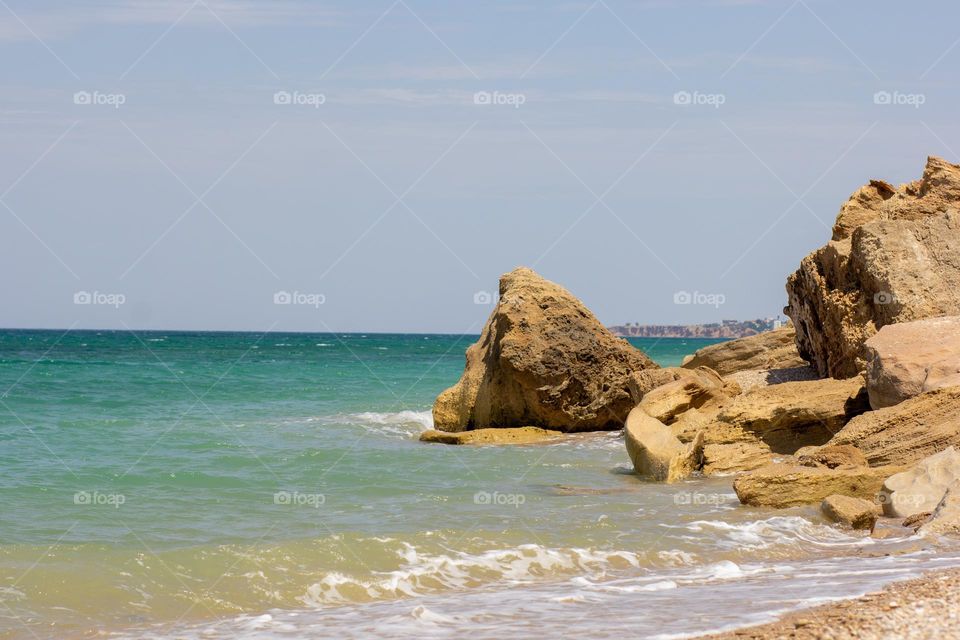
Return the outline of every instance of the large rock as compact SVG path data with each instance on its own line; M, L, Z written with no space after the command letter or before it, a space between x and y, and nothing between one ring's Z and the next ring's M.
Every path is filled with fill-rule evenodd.
M562 432L543 429L529 426L527 427L505 428L485 428L462 432L447 432L435 430L428 430L421 433L418 439L423 442L459 445L478 445L531 444L552 441L563 435Z
M441 393L432 408L435 428L445 431L460 431L486 427L536 426L568 432L619 429L634 404L629 390L628 377L633 372L658 366L624 340L614 337L579 300L562 287L544 279L530 269L518 268L500 279L500 298L478 341L467 349L465 371L457 384Z
M852 445L861 450L871 465L904 464L913 464L932 454L952 446L960 446L960 386L925 393L891 407L865 413L854 418L830 440L830 445Z
M807 364L800 356L797 350L795 340L796 333L792 325L782 328L704 347L685 359L682 366L686 368L709 367L724 376L743 371L764 370L788 368L803 366Z
M853 376L866 366L864 343L883 326L931 317L960 314L960 218L955 207L960 206L960 167L931 156L920 180L896 187L876 180L858 190L841 209L833 230L833 238L829 243L806 257L787 283L788 303L785 312L792 319L797 332L797 344L800 355L815 365L821 374L841 378Z
M739 385L725 381L720 375L706 367L700 367L681 378L655 388L644 394L638 406L651 416L668 425L680 415L691 409L697 409L712 405L717 405L740 393Z
M869 466L867 459L861 451L852 445L827 445L820 447L806 447L796 452L796 456L798 463L804 466L820 466L829 468Z
M871 468L867 467L844 468L809 467L783 463L774 463L756 470L745 472L734 479L734 489L741 503L753 506L764 506L781 508L821 502L826 498L835 494L872 500L880 489L885 479L904 468L895 466Z
M823 500L821 504L821 510L826 518L854 529L873 529L880 514L880 507L874 502L868 500L842 495L832 495Z
M871 407L875 409L891 406L924 392L940 388L960 385L960 316L946 316L884 326L879 332L866 341L865 357L867 361L866 378Z
M960 479L960 453L952 446L943 451L927 457L906 471L891 476L884 483L880 493L884 516L902 518L934 510L949 487Z
M627 451L637 473L658 481L671 482L685 478L701 466L701 454L703 446L702 434L688 444L681 443L666 425L649 415L638 406L629 413L625 426L625 438Z
M919 533L924 534L951 535L960 535L960 482L948 488L929 519L919 528Z
M825 380L791 382L753 389L732 399L719 411L718 420L733 428L748 432L767 445L774 453L791 454L805 446L826 444L851 418L869 409L866 394L860 378L846 380L823 379Z

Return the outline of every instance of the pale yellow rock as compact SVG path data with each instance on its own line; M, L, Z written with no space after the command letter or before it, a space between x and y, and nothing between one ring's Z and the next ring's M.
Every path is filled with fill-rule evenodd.
M418 439L423 442L438 443L456 445L480 445L529 444L556 440L565 434L559 431L548 430L530 426L526 427L504 428L487 428L453 433L435 430L424 431Z
M821 466L829 468L869 466L866 458L860 450L850 445L827 445L820 447L805 447L797 451L795 455L799 464L806 466Z
M690 444L683 444L673 434L670 428L638 407L630 412L625 425L625 439L627 452L638 474L658 481L671 482L685 478L700 467L703 444L702 435L697 437Z
M889 477L884 483L880 493L884 515L888 517L903 518L921 513L932 512L937 506L947 489L960 480L960 453L953 446L925 458L907 470Z
M738 385L727 382L714 371L706 367L701 367L691 371L689 375L655 388L644 394L638 406L651 416L666 424L672 423L677 416L690 410L710 406L716 406L741 392Z
M745 472L734 479L734 488L741 503L753 506L764 506L782 508L820 502L834 494L856 497L872 500L887 477L903 470L903 466L842 468L810 467L784 463L774 463L753 471Z
M833 521L854 529L873 529L880 514L880 506L872 501L844 495L831 495L821 502L821 510L825 517Z
M866 384L872 409L878 409L895 405L916 395L940 388L960 385L960 316L947 316L887 325L865 342L866 374Z
M697 351L683 361L683 367L693 369L703 366L709 367L722 376L744 371L765 370L798 367L808 364L799 355L795 342L796 331L791 325L782 328L708 346Z
M434 426L438 430L455 432L488 427L536 426L568 432L620 429L628 413L635 405L629 389L629 378L634 372L657 368L656 364L627 342L612 335L579 300L562 287L543 278L530 269L519 268L501 277L498 301L477 342L467 349L465 370L459 382L439 395L433 407Z

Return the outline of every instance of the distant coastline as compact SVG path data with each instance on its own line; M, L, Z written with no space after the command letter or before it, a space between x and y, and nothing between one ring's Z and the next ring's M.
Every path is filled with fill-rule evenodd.
M766 318L742 321L734 320L726 320L716 323L685 325L642 325L635 323L611 326L609 330L615 335L622 337L698 338L742 338L778 328L784 324L783 320L776 318Z

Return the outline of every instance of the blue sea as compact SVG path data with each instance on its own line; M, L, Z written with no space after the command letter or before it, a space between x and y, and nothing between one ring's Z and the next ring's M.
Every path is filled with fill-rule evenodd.
M436 395L459 378L472 336L432 335L54 331L0 330L0 638L48 638L557 637L682 637L762 620L786 609L866 591L892 579L959 560L918 540L883 541L831 527L811 507L776 511L740 507L728 478L698 479L673 485L650 484L633 476L620 433L581 434L547 446L451 447L419 443L417 435L431 426L430 408ZM715 340L631 339L660 365L677 365L685 355Z

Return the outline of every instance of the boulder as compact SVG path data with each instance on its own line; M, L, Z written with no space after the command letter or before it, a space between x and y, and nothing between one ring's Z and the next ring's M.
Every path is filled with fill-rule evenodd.
M638 406L651 416L666 424L673 422L677 416L690 410L712 405L716 406L739 393L740 389L738 385L724 381L717 373L706 367L699 367L679 379L652 389L644 395Z
M960 315L960 218L955 207L960 206L960 167L931 156L920 180L896 187L876 180L858 190L840 210L830 243L807 256L787 282L788 306L784 309L795 325L798 351L803 358L816 366L821 375L843 378L855 375L866 366L864 343L883 326L944 315Z
M751 433L775 453L792 454L802 447L825 444L852 418L868 409L867 396L860 379L839 380L826 379L813 381L788 382L767 387L756 388L733 398L720 409L717 419L730 427Z
M867 361L866 380L871 407L875 409L892 406L921 393L939 388L960 385L960 316L946 316L884 326L865 343L865 356Z
M704 347L685 359L682 366L686 368L708 367L723 376L743 371L778 369L803 366L807 364L799 355L795 342L796 331L791 325L778 329Z
M854 418L830 440L829 445L853 445L862 451L870 465L904 464L909 465L950 446L960 446L960 386L925 393L891 407L865 413Z
M424 431L420 435L419 440L425 442L458 445L468 445L481 444L492 445L515 444L530 444L554 440L563 434L562 432L527 426L528 427L504 428L486 428L460 432L447 432L435 430Z
M782 508L820 502L832 495L836 494L872 500L887 477L904 469L894 466L873 468L867 467L845 468L808 467L786 463L773 463L756 470L745 472L734 479L734 489L742 504Z
M702 434L688 444L681 443L666 425L649 415L638 406L629 413L625 426L625 438L627 451L637 473L658 481L671 482L685 478L700 467L703 444Z
M677 380L692 378L698 375L696 371L677 367L667 367L663 368L650 368L631 372L627 380L627 385L634 405L639 404L647 393L654 389Z
M465 370L458 383L440 394L433 407L434 426L439 430L454 432L489 427L537 426L567 432L619 429L634 404L627 384L631 372L658 367L651 360L624 340L613 336L580 301L560 286L544 279L530 269L519 268L501 277L498 301L477 342L467 349Z
M831 495L821 502L821 512L830 520L854 529L873 529L880 514L880 506L868 500L842 495Z
M960 453L951 446L943 451L927 457L906 471L891 476L884 482L880 492L880 499L885 517L903 518L920 513L933 511L949 487L960 480Z
M925 523L921 525L918 531L922 534L951 535L960 535L960 484L953 484L945 493L930 517Z
M866 458L860 450L851 445L827 445L820 447L806 447L797 451L796 455L798 463L804 466L820 466L829 468L869 466Z
M761 442L745 440L740 442L723 444L719 443L705 444L703 448L703 460L702 473L706 476L718 476L729 475L762 467L770 463L774 457L768 446Z

